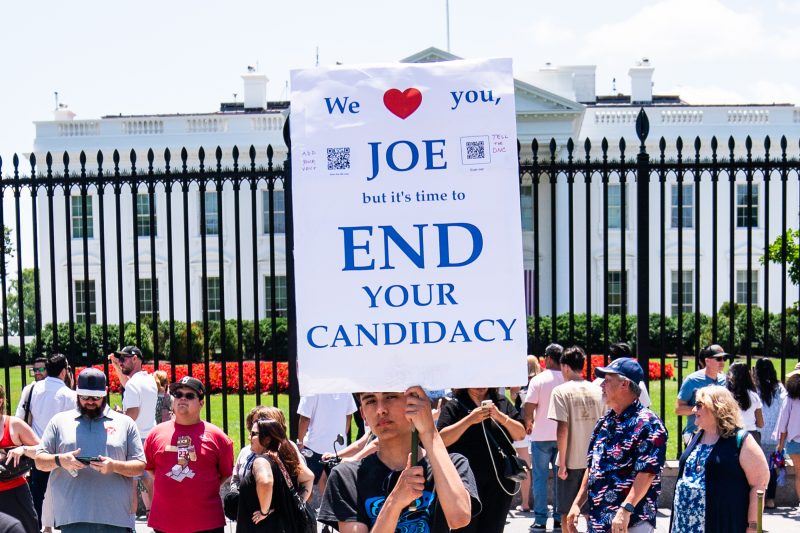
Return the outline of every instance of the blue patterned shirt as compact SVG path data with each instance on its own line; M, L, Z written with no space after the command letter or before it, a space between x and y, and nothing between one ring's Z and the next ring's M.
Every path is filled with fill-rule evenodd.
M590 530L597 532L610 531L612 520L630 491L636 476L639 472L654 474L655 478L645 496L636 506L630 518L629 527L645 520L655 527L658 497L661 489L661 474L665 461L668 433L662 421L650 410L644 407L636 400L618 416L612 409L596 425L590 443L588 455L588 486Z

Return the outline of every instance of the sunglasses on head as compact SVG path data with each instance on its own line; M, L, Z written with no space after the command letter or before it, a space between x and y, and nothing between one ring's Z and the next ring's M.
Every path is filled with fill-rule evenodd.
M82 401L101 401L103 397L95 396L91 396L79 395L78 398Z
M193 400L199 398L198 394L194 392L185 392L177 391L171 394L176 399L182 399L184 398L188 400Z

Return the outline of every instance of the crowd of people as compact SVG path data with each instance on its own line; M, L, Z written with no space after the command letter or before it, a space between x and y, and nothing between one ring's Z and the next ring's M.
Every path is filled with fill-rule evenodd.
M551 344L545 349L543 370L534 356L529 356L527 384L508 388L476 388L430 391L415 386L401 392L318 395L300 398L298 441L289 440L285 415L279 408L256 406L245 418L248 441L234 461L234 442L220 429L200 417L207 396L203 383L190 375L170 384L164 372L146 373L140 349L130 345L108 356L124 389L121 406L109 406L106 374L90 366L76 376L61 353L34 361L35 381L24 388L14 416L1 415L0 531L35 533L57 528L67 533L121 533L133 530L137 517L158 533L222 533L228 516L242 533L316 531L317 522L346 533L409 531L503 532L513 497L522 490L520 511L533 511L532 531L545 531L552 517L552 528L574 533L582 516L591 532L654 532L668 436L664 423L650 408L643 370L624 342L612 346L610 364L595 369L595 382L584 379L587 356L580 347ZM787 454L800 469L800 366L781 384L770 359L759 359L752 370L713 344L698 353L697 368L681 384L674 412L687 417L670 525L670 532L750 532L756 529L759 490L766 490L765 507L774 507L779 475ZM364 427L364 435L345 448L341 435L348 433L354 415ZM321 496L318 511L310 508L313 489ZM0 386L0 412L5 413L6 393ZM553 477L553 494L547 494L550 471ZM420 444L413 457L412 433ZM794 478L800 494L800 476Z

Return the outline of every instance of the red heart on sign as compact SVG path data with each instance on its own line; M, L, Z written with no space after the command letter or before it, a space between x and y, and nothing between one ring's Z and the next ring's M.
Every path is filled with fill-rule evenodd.
M383 100L385 105L388 110L400 118L405 119L416 111L420 105L422 100L422 94L417 88L409 88L402 92L397 89L391 89L385 92Z

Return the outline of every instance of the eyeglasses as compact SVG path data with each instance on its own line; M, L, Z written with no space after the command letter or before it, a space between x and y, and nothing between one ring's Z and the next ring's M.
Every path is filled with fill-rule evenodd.
M91 396L79 395L78 398L82 401L101 401L102 397L95 396Z
M38 373L42 373L46 371L46 367L32 367L33 372Z
M199 395L193 392L185 392L177 391L171 394L176 399L182 399L184 398L188 400L193 400L199 398Z

